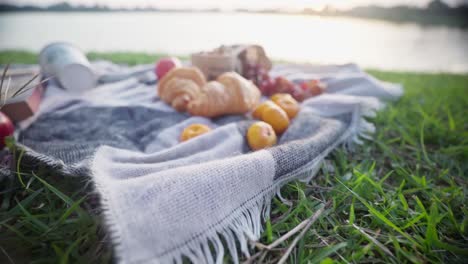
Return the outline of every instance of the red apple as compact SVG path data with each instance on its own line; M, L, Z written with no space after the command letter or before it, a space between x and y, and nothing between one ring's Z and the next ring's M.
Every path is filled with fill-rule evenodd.
M0 112L0 149L3 149L5 146L5 138L9 136L13 135L14 129L13 123L12 122L4 113Z
M155 71L157 78L160 79L168 72L173 68L176 67L180 67L182 64L180 60L178 58L174 57L166 57L168 58L163 58L159 60L156 64Z

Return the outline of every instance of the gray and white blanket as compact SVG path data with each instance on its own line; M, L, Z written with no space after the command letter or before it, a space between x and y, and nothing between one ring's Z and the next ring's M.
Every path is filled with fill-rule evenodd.
M96 66L107 74L97 88L80 95L71 95L50 83L40 111L36 116L24 123L18 141L27 149L25 157L30 162L39 162L62 174L72 176L85 175L91 177L101 198L109 231L120 263L182 263L184 256L195 263L221 263L226 252L237 262L240 252L249 256L248 239L255 240L261 235L263 219L269 215L270 201L282 185L293 180L310 181L326 156L337 146L362 143L361 138L373 132L374 126L364 119L383 107L382 100L396 99L403 93L400 86L382 82L368 75L353 64L336 66L280 65L273 69L272 76L281 75L294 80L319 78L329 86L326 93L303 102L300 112L280 139L278 146L254 152L250 151L245 140L246 129L254 121L245 116L227 116L211 119L179 113L158 99L150 67L127 68L101 62ZM183 128L192 123L203 123L213 128L212 132L182 143L178 139Z

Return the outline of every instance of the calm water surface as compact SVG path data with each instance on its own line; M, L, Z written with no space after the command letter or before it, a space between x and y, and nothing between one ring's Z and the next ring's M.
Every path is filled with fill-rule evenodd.
M276 59L320 63L336 63L357 62L361 67L395 70L468 72L468 30L442 27L424 27L413 24L395 24L377 21L346 18L328 18L309 16L267 15L230 13L226 14L200 13L17 13L17 14L0 14L0 50L11 49L24 49L36 51L51 41L68 41L74 43L86 51L140 51L156 53L185 54L215 47L221 44L240 43L258 43L264 46L270 56Z

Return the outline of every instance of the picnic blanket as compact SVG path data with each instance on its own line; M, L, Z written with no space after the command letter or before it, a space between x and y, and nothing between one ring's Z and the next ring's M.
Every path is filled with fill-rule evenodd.
M72 95L50 82L44 101L38 114L23 124L18 141L26 150L22 160L32 163L39 163L67 176L89 176L100 196L106 221L120 263L182 263L185 257L195 263L222 263L224 255L228 253L237 264L240 254L249 255L248 239L257 240L262 232L262 221L269 216L270 201L284 183L294 180L310 181L327 155L338 146L360 143L374 131L374 126L365 119L384 106L383 101L397 99L403 92L399 85L382 82L368 75L353 64L324 66L302 65L277 65L271 72L272 76L282 75L292 80L319 78L328 85L326 93L303 102L299 113L279 140L279 144L271 148L253 152L248 148L245 137L247 128L254 121L245 116L226 116L214 119L192 116L177 112L157 98L153 67L141 66L130 68L103 62L94 65L104 74L98 87L80 95ZM183 128L194 123L202 123L214 128L211 132L185 142L179 143L179 136Z

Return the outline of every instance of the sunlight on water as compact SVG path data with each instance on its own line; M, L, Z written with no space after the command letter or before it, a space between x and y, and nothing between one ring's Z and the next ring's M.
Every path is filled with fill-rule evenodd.
M338 63L357 62L360 66L391 70L438 71L468 72L468 30L443 27L423 27L413 24L394 24L386 22L346 18L329 18L306 16L278 15L182 13L22 13L0 15L0 49L25 49L37 51L48 42L59 40L73 42L86 51L140 51L156 53L186 54L215 47L221 44L244 43L258 43L264 46L270 56L276 59L320 63Z

